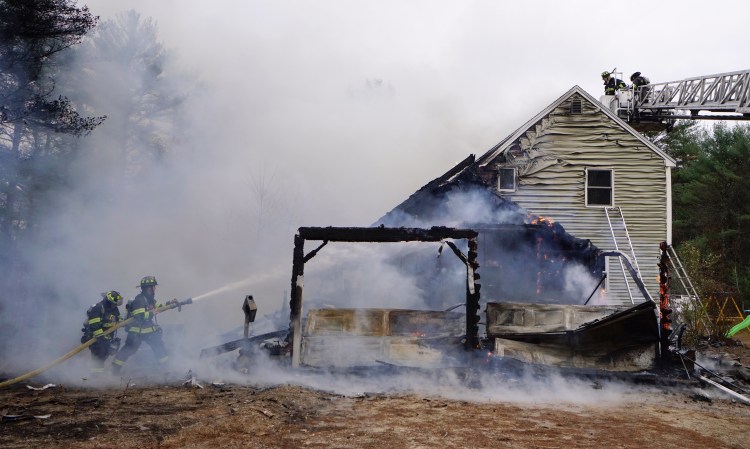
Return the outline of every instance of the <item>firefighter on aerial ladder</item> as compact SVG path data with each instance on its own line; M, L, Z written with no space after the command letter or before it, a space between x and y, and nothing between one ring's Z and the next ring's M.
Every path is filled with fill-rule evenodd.
M605 95L615 95L616 90L625 88L626 84L621 79L614 77L612 72L605 71L601 74L605 88Z
M646 77L641 74L641 72L634 72L630 77L630 81L632 82L634 94L639 98L642 98L646 93L646 89L643 87L650 84L650 80Z

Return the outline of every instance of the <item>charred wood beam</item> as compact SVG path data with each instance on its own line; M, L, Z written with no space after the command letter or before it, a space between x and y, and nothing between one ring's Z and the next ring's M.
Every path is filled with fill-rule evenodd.
M307 262L315 256L322 248L328 244L328 242L326 239L319 247L307 254L304 258L303 263Z
M587 305L590 300L597 291L607 277L607 273L604 273L601 278L599 282L595 287L592 292L584 303L583 305Z
M670 315L672 312L670 305L670 268L672 264L671 260L667 252L667 242L660 242L660 248L661 254L659 262L657 265L659 269L659 284L660 322L661 342L660 347L662 360L667 360L669 352L669 338L672 332Z
M457 246L453 242L449 241L444 242L465 265L467 269L466 310L466 339L465 346L466 350L479 349L481 344L478 334L479 313L480 309L479 305L481 284L477 282L481 276L475 271L480 267L477 261L478 251L478 243L476 238L470 238L468 242L468 255L464 255Z
M199 358L203 358L215 356L241 348L248 347L250 343L252 343L268 339L277 338L281 337L287 334L287 330L281 330L245 338L245 337L212 347L203 349L201 350Z
M433 227L429 229L415 228L395 228L377 227L373 228L361 227L300 227L297 234L304 240L315 240L349 242L391 242L414 241L436 242L446 239L466 239L477 238L478 232L472 229L461 229L446 227Z
M481 348L478 329L480 306L480 294L481 284L477 282L480 278L480 274L476 273L479 267L477 260L478 252L478 241L476 237L471 237L468 242L467 271L466 311L466 337L465 348L467 351Z
M289 332L287 338L287 343L292 343L292 367L298 367L300 359L301 333L302 292L303 288L304 266L304 239L299 235L295 235L294 239L293 262L291 284L290 313L290 319ZM288 341L291 335L292 341Z
M453 242L447 241L443 243L447 244L451 249L452 249L454 253L464 264L468 264L468 260L467 256L463 254Z

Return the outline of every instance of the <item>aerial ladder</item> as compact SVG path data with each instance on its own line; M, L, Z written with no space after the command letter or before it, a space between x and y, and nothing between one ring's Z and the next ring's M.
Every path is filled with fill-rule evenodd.
M606 105L621 118L639 131L669 129L677 119L702 120L750 120L750 70L739 71L689 78L677 81L649 84L642 86L629 86L615 91L615 95L604 95L601 102Z

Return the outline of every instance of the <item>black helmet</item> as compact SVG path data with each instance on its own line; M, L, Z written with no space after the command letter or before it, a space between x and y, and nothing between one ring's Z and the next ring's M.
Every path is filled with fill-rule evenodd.
M123 297L122 296L119 292L115 291L110 291L106 292L101 295L108 300L111 303L117 306L121 305L123 301Z
M141 279L140 283L140 287L143 288L154 286L158 285L156 278L153 276L146 276Z
M630 76L630 80L633 81L633 80L641 75L641 72L635 72Z

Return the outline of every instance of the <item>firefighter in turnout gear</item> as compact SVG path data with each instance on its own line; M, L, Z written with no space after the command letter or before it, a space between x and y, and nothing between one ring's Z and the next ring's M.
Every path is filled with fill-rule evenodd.
M650 80L639 72L635 72L629 77L633 85L634 92L637 98L642 98L646 95L647 91L645 87L650 84Z
M128 302L126 306L129 318L134 318L134 323L127 328L127 339L124 346L117 354L112 362L113 374L119 374L122 368L129 357L136 353L142 342L146 342L151 348L159 364L162 365L167 362L168 358L161 334L161 327L157 325L155 314L157 308L161 306L155 299L155 289L158 284L154 276L146 276L141 279L140 285L141 291L133 300Z
M91 370L92 374L96 375L104 372L104 364L108 356L117 352L120 344L120 339L116 337L116 331L104 336L100 337L104 332L122 320L118 306L122 304L123 299L120 293L116 291L109 291L101 294L103 299L97 303L92 305L87 311L87 320L84 324L81 342L84 343L93 338L97 338L96 342L89 346L92 358Z
M612 72L605 71L601 74L605 90L605 95L615 95L616 90L623 89L627 86L621 79L614 77Z

